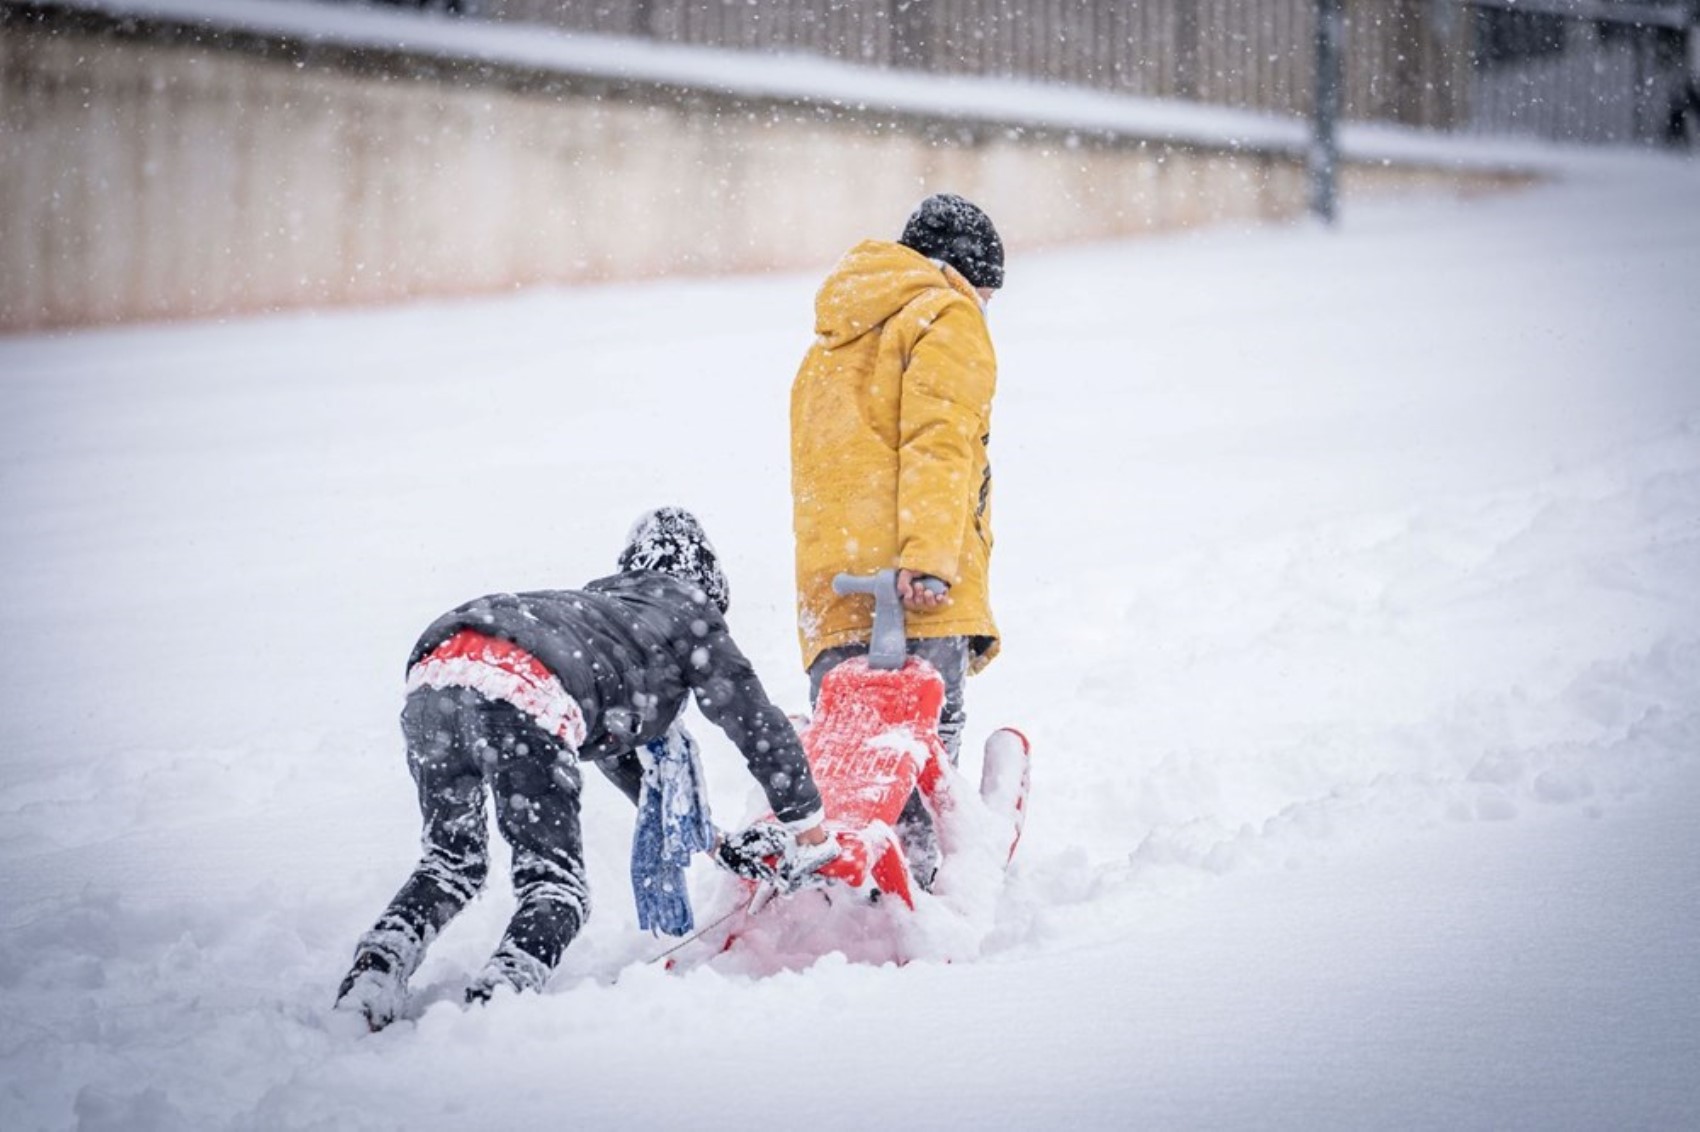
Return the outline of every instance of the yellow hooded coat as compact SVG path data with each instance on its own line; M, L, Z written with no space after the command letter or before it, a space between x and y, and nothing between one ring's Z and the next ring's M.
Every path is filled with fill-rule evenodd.
M791 405L791 443L799 634L805 668L826 648L868 641L873 603L865 597L840 598L830 582L841 571L865 574L887 567L905 568L950 582L949 603L936 610L906 613L908 637L969 636L971 671L979 671L996 653L999 641L989 604L988 567L991 545L989 426L997 364L981 304L973 287L958 272L897 243L868 239L848 252L822 286L816 298L816 338L794 381Z

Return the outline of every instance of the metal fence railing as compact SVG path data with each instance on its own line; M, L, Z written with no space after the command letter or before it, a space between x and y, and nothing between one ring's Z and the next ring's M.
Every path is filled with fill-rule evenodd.
M1474 55L1464 128L1479 133L1524 134L1583 142L1682 141L1694 93L1690 62L1693 12L1674 5L1557 2L1553 0L1476 0L1472 5Z
M1314 112L1316 14L1319 0L598 0L388 0L404 6L446 8L470 17L530 23L665 42L765 52L807 53L860 64L948 74L1012 77L1150 97L1178 99L1293 116ZM1700 0L1344 0L1342 117L1480 134L1527 134L1580 142L1677 141L1700 115Z

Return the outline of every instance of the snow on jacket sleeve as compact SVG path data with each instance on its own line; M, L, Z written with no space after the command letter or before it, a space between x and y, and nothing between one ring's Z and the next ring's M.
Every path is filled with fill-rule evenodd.
M823 804L795 730L785 714L771 702L750 663L721 624L708 629L688 660L687 679L705 716L725 732L742 754L778 819L790 823L820 812Z
M981 313L970 302L951 292L940 310L927 320L913 347L903 375L899 425L898 548L900 566L956 583L960 573L960 556L979 496L978 454L995 387L995 368Z

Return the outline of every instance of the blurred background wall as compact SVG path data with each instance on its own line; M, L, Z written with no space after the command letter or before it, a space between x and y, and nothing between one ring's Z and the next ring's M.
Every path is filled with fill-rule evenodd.
M1305 207L1302 51L1310 25L1303 1L1034 5L1045 12L1115 11L1123 21L1058 39L1056 26L1016 25L1009 4L884 5L831 4L767 0L754 4L485 2L466 19L302 1L227 5L226 12L320 14L320 21L197 19L210 3L116 4L0 0L0 331L484 292L536 283L823 267L859 237L891 234L924 193L946 187L981 201L1016 248L1216 222L1292 218ZM1221 103L1272 124L1245 137L1238 118L1179 139L1167 128L1070 128L1002 110L890 111L839 99L728 92L713 82L623 78L499 47L547 35L513 22L540 19L581 31L633 33L607 46L664 38L723 48L853 54L872 67L1030 77L1033 67L1061 83ZM1355 113L1432 126L1457 126L1472 113L1458 95L1457 21L1432 31L1425 17L1409 30L1357 34L1406 78L1391 94L1348 67ZM1379 161L1346 168L1347 194L1425 185L1465 191L1519 180L1516 172ZM1127 56L1134 15L1161 23L1148 55ZM944 27L976 29L980 63L944 47ZM443 30L465 29L467 52L442 49ZM1202 19L1215 4L1223 21L1188 30L1184 9ZM409 45L410 27L435 29L435 47ZM1377 0L1422 16L1444 6ZM1090 68L1056 42L1097 50ZM1196 35L1191 55L1174 53L1173 37ZM788 21L752 17L791 8Z

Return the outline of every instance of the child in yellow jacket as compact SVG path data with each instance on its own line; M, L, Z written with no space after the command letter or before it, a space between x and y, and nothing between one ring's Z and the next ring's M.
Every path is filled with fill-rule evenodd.
M996 363L984 311L1004 277L1002 242L986 213L960 196L939 193L921 202L896 242L867 239L849 250L823 284L816 297L816 340L802 362L791 392L791 442L799 638L814 697L826 672L848 657L865 653L872 624L869 602L835 595L830 580L841 571L864 574L895 566L906 611L910 651L932 662L947 683L939 734L954 762L964 723L963 682L995 657L1000 642L990 606L988 570L992 546L989 441ZM918 584L927 578L944 583L942 596ZM904 820L925 818L914 799Z

